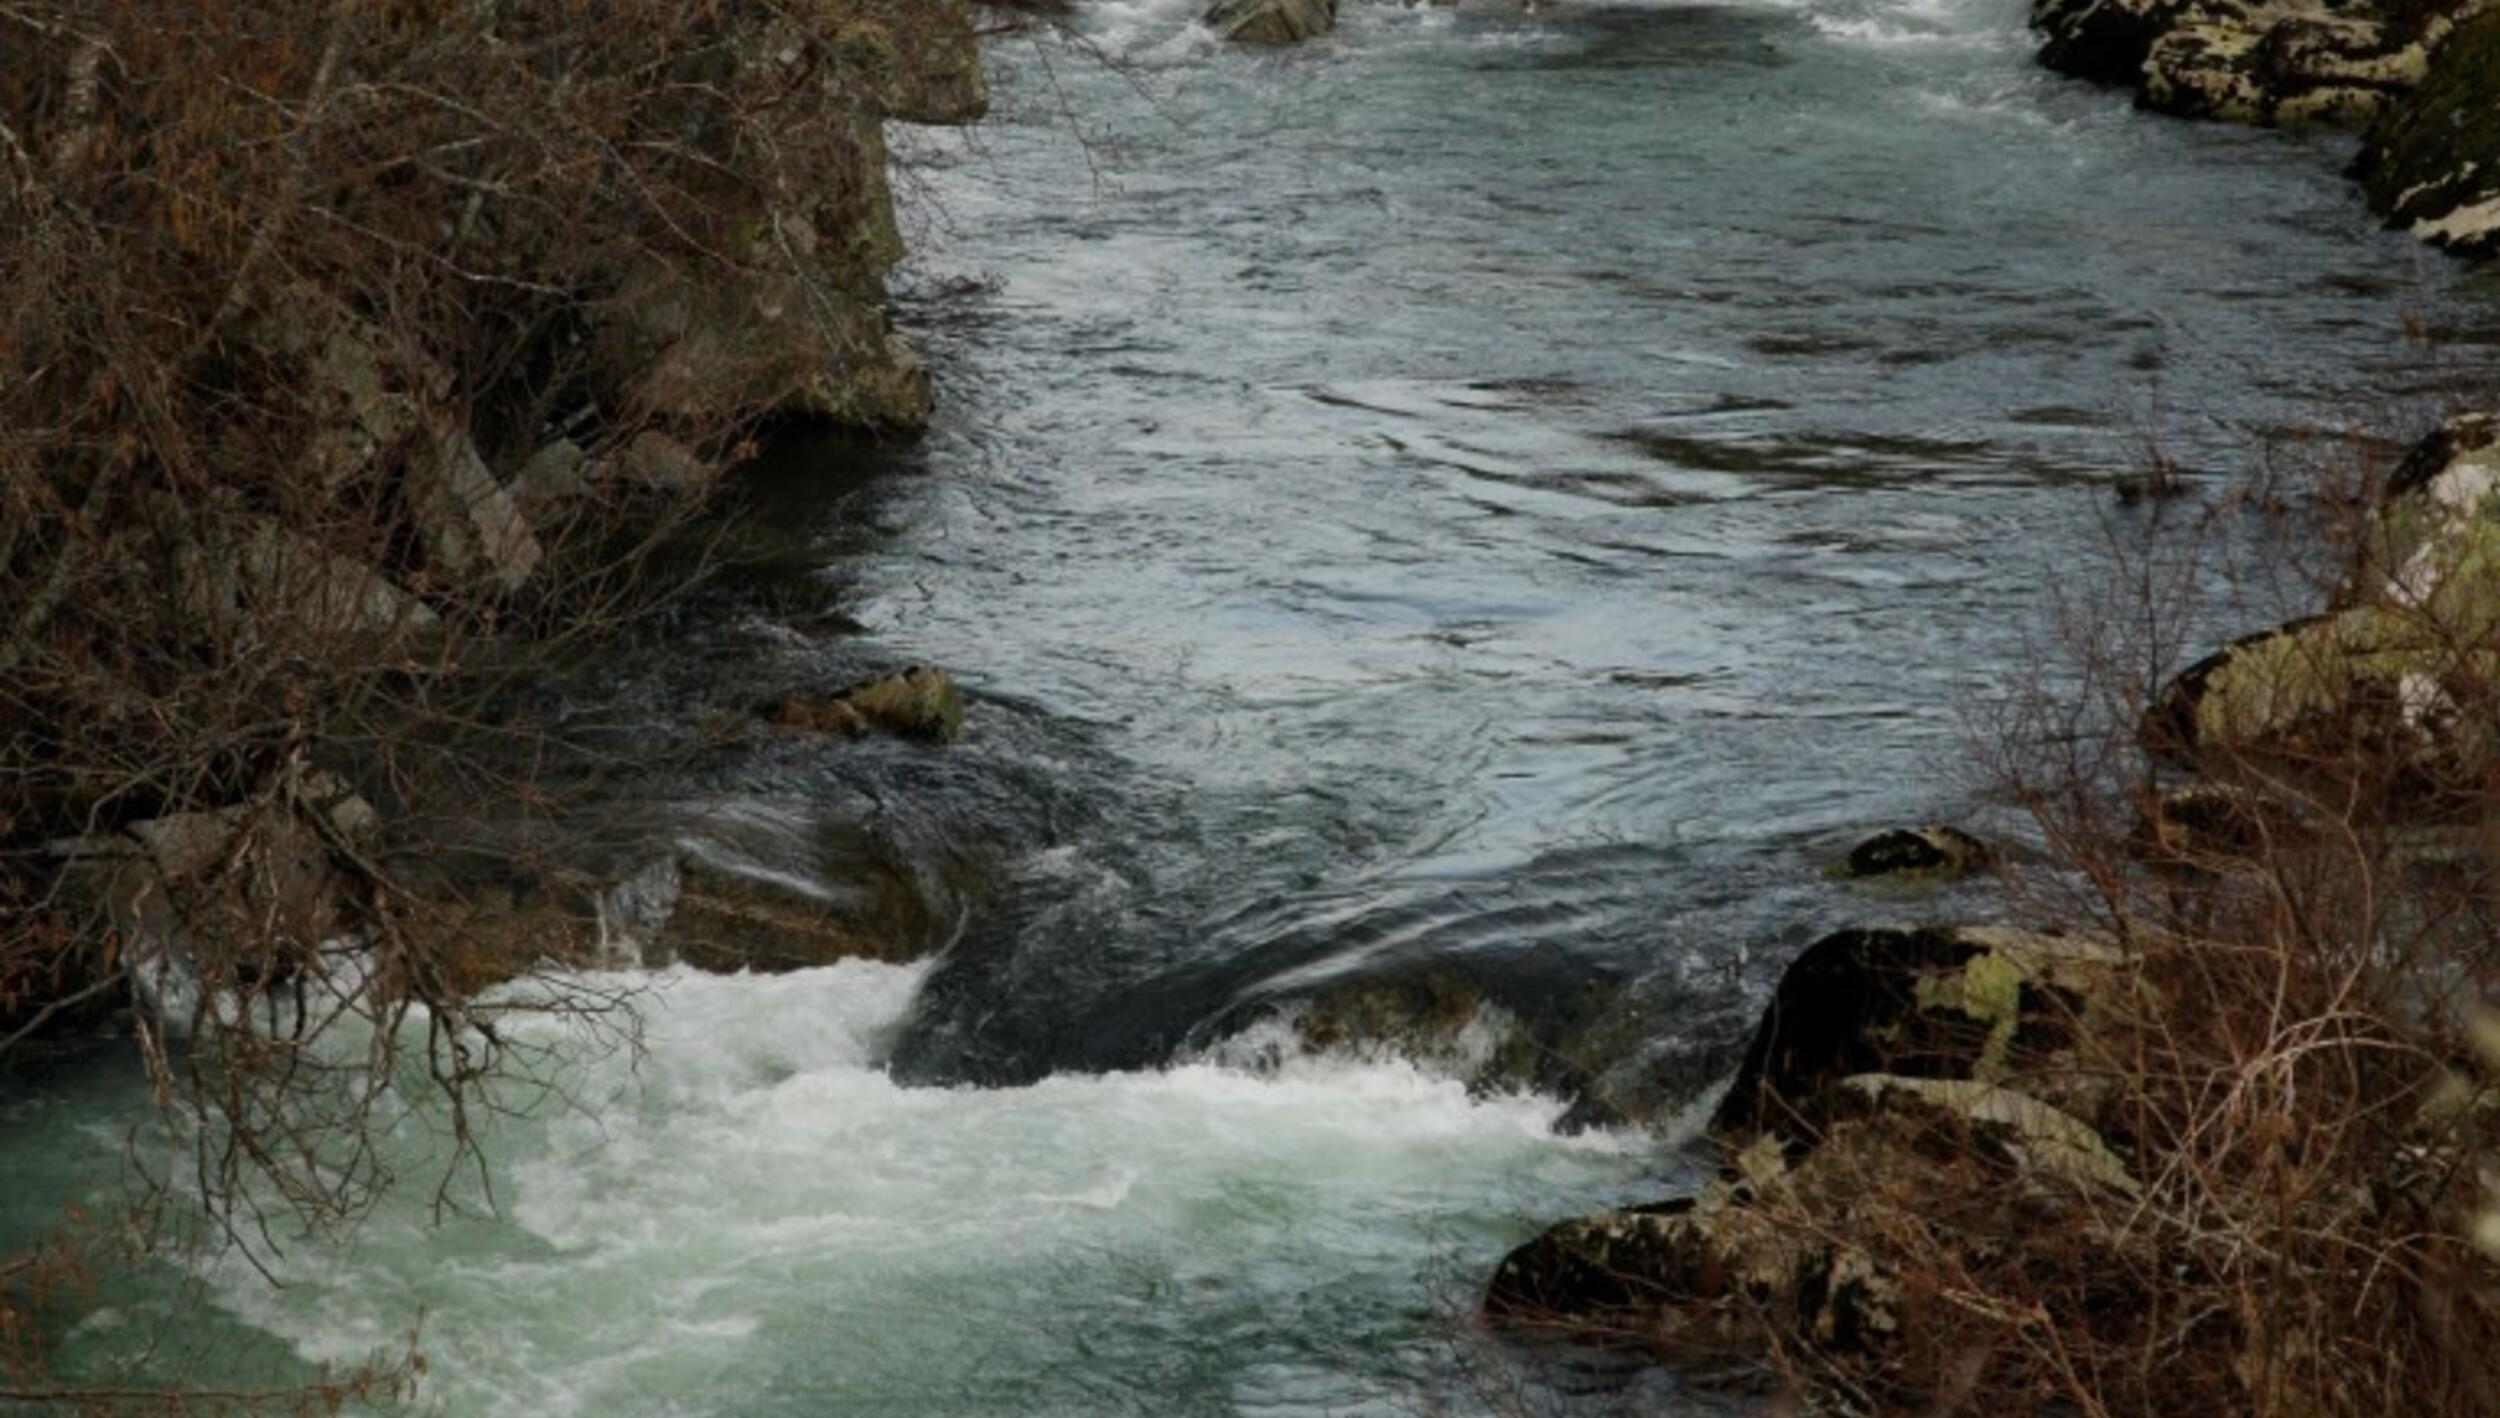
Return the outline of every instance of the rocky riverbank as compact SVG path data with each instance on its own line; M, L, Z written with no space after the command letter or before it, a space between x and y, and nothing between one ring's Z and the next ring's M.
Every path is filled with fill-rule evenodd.
M988 103L973 14L964 0L828 0L803 7L735 5L587 22L565 5L508 7L493 23L398 26L348 13L278 44L244 21L94 34L1 16L10 263L40 285L0 333L12 427L32 431L0 454L0 581L11 607L0 651L18 724L0 749L11 786L0 807L0 1047L129 1002L140 962L172 963L246 992L317 970L332 939L407 940L418 995L457 1001L540 956L587 958L615 934L591 880L553 891L482 890L447 858L474 854L546 790L510 757L543 732L493 707L528 672L613 629L654 551L770 428L801 422L906 435L927 421L931 381L886 317L886 274L902 255L884 125L970 123ZM951 681L917 671L824 701L825 728L943 740L961 720ZM276 142L234 144L233 85L175 104L182 83L247 72ZM861 917L814 902L814 956L859 933L862 918L936 937L867 891ZM712 873L702 899L741 928L653 949L707 959L755 937L756 908L728 904ZM145 288L154 326L95 325ZM534 861L496 874L561 884L561 865ZM221 192L216 210L183 198L185 179Z
M2486 545L2500 521L2492 418L2455 418L2382 477L2321 611L2234 644L2186 669L2147 705L2138 735L2148 777L2090 822L2044 808L2068 868L2101 883L2089 906L2049 934L1970 926L1847 930L1820 941L1789 967L1702 1142L1721 1169L1700 1193L1563 1223L1511 1254L1490 1280L1484 1311L1498 1323L1641 1350L1707 1378L1784 1384L1850 1402L1930 1408L2008 1392L2147 1413L2214 1403L2263 1412L2364 1412L2402 1392L2418 1412L2462 1402L2485 1370L2489 1273L2467 1242L2495 1187L2488 1089L2457 1034L2492 987L2477 934L2436 925L2488 870L2493 564ZM2139 105L2179 116L2271 125L2335 124L2364 134L2354 172L2389 223L2465 256L2500 251L2500 12L2485 6L2242 4L2195 0L2041 0L2033 14L2050 68L2135 90ZM2307 1269L2318 1236L2421 1267L2401 1305L2438 1312L2427 1338L2354 1337L2370 1301ZM2227 1088L2230 1074L2294 1073L2308 1043L2350 1070L2338 1099L2219 1109L2177 1090ZM2249 1127L2320 1131L2296 1161L2232 1155ZM2428 1343L2370 1381L2339 1372L2353 1343ZM2252 1252L2305 1317L2262 1314L2242 1275ZM2186 1044L2178 1032L2244 1030L2227 1046ZM2246 998L2272 984L2271 1021L2248 1021ZM2352 1109L2384 1113L2385 1125L2354 1129ZM2247 890L2270 875L2279 885L2263 906ZM2252 1221L2272 1188L2286 1211ZM2385 895L2356 907L2356 879Z
M2495 982L2480 926L2490 870L2495 537L2500 520L2500 423L2480 414L2451 420L2384 478L2322 612L2238 642L2180 673L2148 706L2136 734L2151 767L2096 814L2040 808L2064 870L2092 881L2065 927L2043 932L1972 926L1843 930L1789 966L1702 1141L1720 1172L1700 1193L1562 1223L1511 1254L1490 1280L1484 1311L1499 1324L1640 1349L1699 1375L1921 1408L2007 1391L2153 1413L2210 1406L2305 1414L2377 1411L2390 1393L2448 1412L2486 1382L2493 1271L2472 1245L2477 1215L2500 1200L2494 1080L2463 1041ZM2371 1251L2408 1271L2392 1300L2355 1285L2333 1256ZM2370 1381L2346 1373L2381 1343L2403 1350ZM2268 1285L2294 1298L2288 1315L2266 1310Z
M2280 0L2036 0L2032 22L2042 38L2041 61L2055 70L2134 90L2141 106L2178 116L2278 126L2331 125L2359 130L2364 138L2355 169L2374 211L2425 239L2465 255L2488 255L2500 248L2500 10L2476 0L2382 0L2339 6Z

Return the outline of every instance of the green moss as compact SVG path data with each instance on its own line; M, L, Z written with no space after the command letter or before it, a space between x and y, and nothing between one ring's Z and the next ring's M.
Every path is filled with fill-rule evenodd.
M2007 1076L2007 1053L2021 1023L2022 991L2030 976L2020 963L2002 952L1991 951L1972 957L1959 972L1925 977L1918 981L1915 994L1922 1009L1956 1011L1987 1027L1989 1033L1971 1070L1975 1079L1994 1082Z

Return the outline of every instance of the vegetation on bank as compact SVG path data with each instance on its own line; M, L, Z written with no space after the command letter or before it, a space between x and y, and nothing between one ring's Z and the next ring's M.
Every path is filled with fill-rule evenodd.
M2094 1414L2489 1415L2500 1407L2500 891L2500 418L2458 417L2393 466L2364 464L2320 495L2274 551L2292 561L2323 541L2316 611L2186 665L2190 569L2137 566L2126 593L2080 612L2058 684L1992 731L1999 784L2034 821L2045 858L2005 872L2016 927L1856 930L1821 941L1789 969L1706 1136L1723 1169L1699 1195L1564 1223L1513 1254L1491 1281L1487 1311L1505 1324L1636 1348L1720 1381L1790 1387L1823 1411L1952 1413L1987 1408Z
M2046 859L2006 876L2022 928L1848 930L1818 943L1788 971L1705 1138L1723 1167L1700 1194L1563 1223L1512 1254L1492 1279L1485 1309L1499 1323L1642 1350L1709 1379L1777 1387L1821 1411L2329 1415L2500 1413L2500 776L2500 418L2455 418L2393 467L2359 459L2273 550L2293 566L2322 543L2313 613L2180 666L2193 568L2136 567L2123 593L2077 617L2061 684L1991 736L1999 784L2035 823ZM2500 11L2433 0L2333 7L2203 0L2038 0L2045 64L2137 90L2139 103L2188 117L2367 128L2358 169L2374 207L2423 238L2471 255L2500 244Z
M2080 0L2034 0L2031 22L2042 38L2041 61L2052 69L2135 90L2138 104L2177 116L2280 126L2338 126L2364 134L2355 169L2373 209L2421 238L2467 255L2500 252L2500 101L2492 89L2500 68L2500 12L2481 0Z
M910 428L927 412L928 381L885 322L883 276L899 254L882 123L969 121L987 101L970 15L957 0L9 0L0 11L0 1066L61 1033L119 1014L195 1155L174 1186L247 1240L278 1213L314 1225L351 1218L390 1180L372 1141L392 1089L431 1091L461 1142L507 1047L485 986L600 945L584 898L544 889L562 867L537 856L570 779L600 769L585 726L511 691L610 631L648 596L646 556L768 420ZM48 1388L37 1303L78 1273L85 1254L0 1258L0 1403L37 1394L112 1410L150 1396ZM604 1013L610 997L543 994L537 1006Z

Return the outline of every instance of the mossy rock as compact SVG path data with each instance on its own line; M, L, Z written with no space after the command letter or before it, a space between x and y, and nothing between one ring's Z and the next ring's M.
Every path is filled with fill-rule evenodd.
M1813 944L1784 974L1710 1125L1722 1137L1768 1131L1803 1138L1822 1126L1833 1089L1852 1075L1874 1074L2005 1083L2035 1072L2069 1048L2085 1017L2117 986L2127 957L2102 941L1986 927L1845 929Z
M965 714L961 692L952 677L936 669L916 666L895 674L866 681L828 699L793 694L768 707L765 717L785 728L856 738L876 728L920 742L942 744L954 741L962 732Z
M2432 52L2423 81L2396 104L2370 129L2356 167L2373 209L2398 226L2460 254L2488 256L2500 250L2500 7L2488 7L2447 34Z
M1557 1333L1585 1342L1633 1344L1710 1379L1756 1366L1773 1337L1829 1355L1878 1353L1931 1323L1919 1308L1940 1298L1900 1281L1899 1238L1918 1234L1959 1265L1989 1265L2039 1233L2060 1234L2101 1255L2128 1245L2101 1218L2141 1190L2124 1159L2083 1120L2020 1092L1981 1083L1869 1075L1843 1081L1815 1146L1799 1155L1767 1138L1736 1152L1726 1173L1690 1197L1563 1222L1508 1254L1489 1282L1482 1309L1496 1323ZM1948 1232L1903 1227L1905 1219L1943 1213L1956 1219Z
M2143 1190L2127 1163L2092 1125L2046 1101L1997 1084L1965 1079L1904 1078L1892 1075L1860 1075L1842 1081L1841 1093L1867 1111L1928 1111L1957 1128L1968 1129L1980 1143L1997 1151L2027 1186L2136 1199Z
M2430 807L2445 785L2467 785L2500 755L2489 703L2500 680L2500 429L2485 417L2454 421L2408 456L2367 526L2353 567L2331 610L2235 642L2177 675L2147 713L2140 735L2149 750L2174 762L2211 772L2250 763L2293 775L2369 775L2410 782Z

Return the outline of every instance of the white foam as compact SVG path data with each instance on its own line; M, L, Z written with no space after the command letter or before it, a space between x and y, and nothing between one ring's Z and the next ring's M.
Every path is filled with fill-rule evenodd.
M1627 1134L1553 1135L1559 1104L1534 1097L1471 1098L1460 1083L1400 1061L1302 1057L1265 1070L1205 1059L1160 1071L1051 1078L1023 1090L899 1087L876 1063L924 975L918 968L853 963L781 977L660 976L639 1061L621 1051L574 1062L573 1106L496 1129L502 1218L433 1230L414 1201L373 1220L349 1253L292 1256L282 1291L230 1261L213 1272L222 1306L318 1362L350 1363L391 1345L421 1309L442 1412L476 1416L776 1411L754 1387L787 1370L835 1387L813 1411L1020 1411L985 1404L1034 1380L993 1374L969 1334L1020 1353L1019 1364L1091 1366L1087 1383L1137 1383L1195 1343L1244 1343L1305 1327L1300 1288L1380 1269L1384 1317L1413 1302L1446 1237L1504 1226L1468 1263L1486 1266L1522 1221L1628 1183L1656 1144ZM553 1022L516 1021L514 1028L552 1038Z

